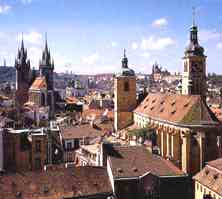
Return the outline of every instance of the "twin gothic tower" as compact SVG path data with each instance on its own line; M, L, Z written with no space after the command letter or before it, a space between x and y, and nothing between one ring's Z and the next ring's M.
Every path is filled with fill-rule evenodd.
M16 60L15 58L16 78L16 94L15 92L16 103L17 107L22 107L29 99L29 90L31 86L35 80L38 84L38 79L44 78L46 82L46 87L48 98L46 105L50 106L51 109L53 109L54 103L54 81L53 76L54 66L54 62L51 56L50 51L48 47L47 41L47 37L46 36L45 43L45 47L42 54L42 57L39 64L39 69L40 77L36 79L35 69L31 70L30 61L27 57L27 50L26 48L25 50L23 38L21 43L21 47L18 51L18 54ZM34 91L37 92L39 91Z

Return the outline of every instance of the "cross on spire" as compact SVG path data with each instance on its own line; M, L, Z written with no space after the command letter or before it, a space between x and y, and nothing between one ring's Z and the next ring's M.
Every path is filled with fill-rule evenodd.
M24 45L23 36L23 31L22 33L22 39L21 44L21 48L24 49Z
M124 47L124 58L126 58L126 49Z
M196 19L195 21L196 15L196 8L194 7L192 7L192 11L193 9L192 14L193 26L197 25L196 24Z
M47 32L45 32L45 49L48 49L47 40Z

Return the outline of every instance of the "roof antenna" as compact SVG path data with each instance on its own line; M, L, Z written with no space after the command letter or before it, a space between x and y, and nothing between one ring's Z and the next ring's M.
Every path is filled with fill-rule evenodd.
M126 49L124 47L124 58L126 58Z

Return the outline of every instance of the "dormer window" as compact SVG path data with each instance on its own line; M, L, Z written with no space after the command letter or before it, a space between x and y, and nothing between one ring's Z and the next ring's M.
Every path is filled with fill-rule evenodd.
M171 113L172 115L176 113L176 110L173 110Z
M176 102L175 99L171 104L173 107L176 103Z
M160 103L162 106L164 104L164 100L163 99Z
M185 105L184 103L184 107L188 107L189 103L188 101Z
M155 99L151 101L153 102L151 103L155 103L156 99Z
M164 110L164 108L161 108L160 110L161 114Z

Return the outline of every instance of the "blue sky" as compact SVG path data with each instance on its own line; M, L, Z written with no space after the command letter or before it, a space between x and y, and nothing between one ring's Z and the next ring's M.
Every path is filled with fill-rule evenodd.
M182 71L182 59L185 47L187 43L189 33L189 29L192 23L192 7L196 6L196 19L199 29L200 43L205 49L207 57L207 63L208 72L214 72L222 74L221 56L222 54L222 0L130 0L4 0L0 0L0 63L5 58L8 64L13 65L14 61L21 38L21 33L23 32L25 42L32 65L37 68L38 64L44 44L44 36L46 31L48 35L48 41L52 55L55 60L55 69L59 72L72 71L75 73L91 73L116 72L120 68L123 49L126 48L130 66L137 72L150 73L152 64L156 61L169 70L172 71Z

